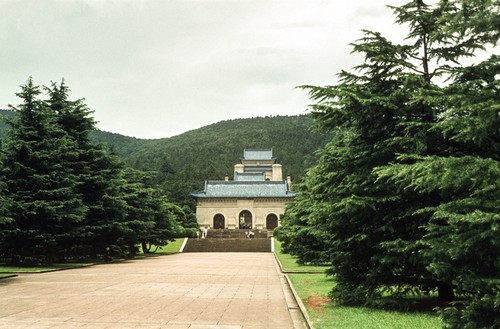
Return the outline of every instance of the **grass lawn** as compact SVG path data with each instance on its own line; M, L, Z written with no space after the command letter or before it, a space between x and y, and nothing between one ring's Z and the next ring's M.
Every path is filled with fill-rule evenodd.
M315 266L311 268L318 271L318 273L312 273L308 270L309 266L297 265L292 256L281 253L281 246L275 240L275 251L285 271L294 271L288 274L293 286L306 308L310 319L313 323L315 329L425 329L434 329L442 328L442 322L438 315L431 313L410 313L380 310L361 307L347 307L337 305L328 298L328 294L335 284L335 280L322 273L326 267L319 267Z
M274 242L275 247L275 251L283 268L283 272L305 272L309 273L312 272L323 273L329 267L325 266L306 266L297 264L296 258L288 254L281 253L281 243L275 239Z
M424 329L442 328L442 323L439 317L435 314L423 313L410 313L389 311L373 309L362 307L347 307L336 305L328 299L327 295L335 283L333 279L327 277L323 274L298 274L294 273L288 275L295 289L306 307L308 314L316 329L384 329Z
M169 242L166 246L162 246L157 249L155 253L151 253L148 255L164 255L173 254L179 252L180 249L184 240L184 238L179 238L172 242ZM142 246L139 246L139 251L138 255L143 255ZM153 246L152 251L156 248Z

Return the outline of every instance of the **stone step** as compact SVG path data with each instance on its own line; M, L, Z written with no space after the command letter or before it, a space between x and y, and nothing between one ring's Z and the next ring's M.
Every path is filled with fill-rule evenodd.
M199 239L189 238L185 246L183 252L271 252L271 239L261 239L233 238L211 238Z
M264 238L265 239L269 238L272 232L265 229L255 229L251 230L235 229L208 229L207 232L207 238L246 238L246 232L250 232L250 231L254 233L254 239L260 239Z

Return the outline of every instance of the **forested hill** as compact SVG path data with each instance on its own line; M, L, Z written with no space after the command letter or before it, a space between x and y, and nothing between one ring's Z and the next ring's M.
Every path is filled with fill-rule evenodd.
M139 149L132 155L126 158L127 163L134 167L141 169L153 169L165 172L174 172L185 171L190 176L194 176L201 180L208 179L223 179L225 175L232 176L234 170L233 167L243 154L243 148L273 148L273 154L284 167L284 174L288 174L296 178L300 178L304 170L314 162L313 152L325 141L325 136L311 131L310 127L312 122L308 116L277 116L275 117L263 117L248 119L239 119L224 121L184 133L174 137L152 141Z
M110 147L115 152L125 161L130 156L150 142L150 140L145 140L104 131L96 130L91 133L91 137L94 142L103 144ZM4 119L14 117L17 112L10 110L0 109L0 140L6 137L8 129L8 125L6 124Z
M283 175L291 175L294 182L300 181L305 170L315 162L314 151L326 142L327 136L311 131L312 119L306 115L286 116L263 117L223 121L168 138L152 140L139 139L97 130L91 135L94 141L111 147L127 165L143 170L158 171L157 182L168 191L172 201L187 203L191 200L188 193L203 189L205 179L222 179L226 176L233 177L234 166L242 155L244 148L272 148L274 155L283 166ZM0 136L4 137L7 127L3 123L0 127ZM13 111L0 111L1 116L11 116Z
M143 140L131 139L120 135L98 132L94 136L95 140L105 144L111 145L128 165L143 170L150 170L158 172L157 181L168 193L171 200L183 204L189 204L194 207L193 201L190 196L190 192L202 190L206 179L222 179L226 176L232 178L234 166L242 155L245 148L272 148L274 155L283 166L283 174L292 176L293 182L299 182L305 170L315 162L314 152L326 142L327 136L311 131L312 118L303 114L302 116L283 116L228 120L203 127L169 138L154 140Z

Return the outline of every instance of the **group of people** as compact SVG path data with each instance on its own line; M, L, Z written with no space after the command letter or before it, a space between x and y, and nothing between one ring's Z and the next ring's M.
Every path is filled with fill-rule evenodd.
M201 232L201 238L203 238L203 239L207 237L208 229L206 226ZM198 239L200 238L200 231L196 231L197 240Z
M246 238L252 239L255 237L255 233L251 231L246 231L245 234ZM201 232L201 238L203 239L207 237L208 229L206 226ZM200 238L200 231L196 231L197 240L198 239Z

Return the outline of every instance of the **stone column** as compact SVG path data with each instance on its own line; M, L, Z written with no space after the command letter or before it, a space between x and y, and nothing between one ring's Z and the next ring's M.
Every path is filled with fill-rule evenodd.
M281 181L282 179L282 165L280 164L273 164L272 167L272 181Z

